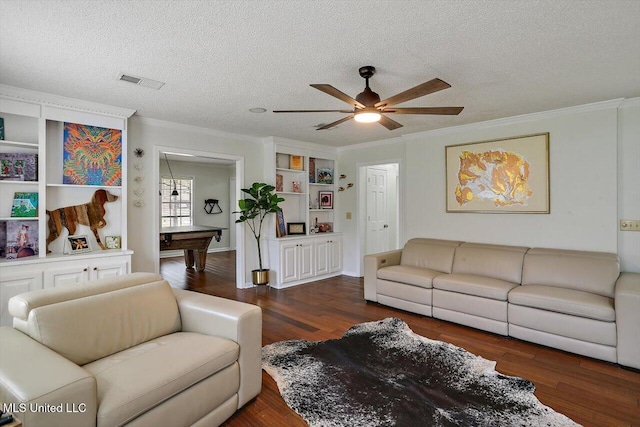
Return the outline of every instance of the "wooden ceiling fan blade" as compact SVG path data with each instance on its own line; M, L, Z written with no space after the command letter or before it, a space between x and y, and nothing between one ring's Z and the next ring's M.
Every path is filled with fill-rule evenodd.
M275 110L272 112L277 113L307 113L326 112L332 112L349 113L353 113L353 110Z
M403 125L383 115L381 115L381 117L378 123L379 123L385 127L389 130L393 130L398 128L403 127Z
M406 114L422 114L445 115L458 115L465 107L416 107L414 108L396 108L384 109L381 111L385 113Z
M395 105L445 89L452 87L447 83L437 78L421 84L375 104L375 107L385 107Z
M316 129L317 130L325 130L336 126L346 121L351 120L354 116L355 115L350 115L352 116L349 116L331 123L324 125L323 126Z
M344 93L332 86L327 84L311 84L311 86L321 91L339 99L355 107L360 108L365 108L365 106L348 95Z

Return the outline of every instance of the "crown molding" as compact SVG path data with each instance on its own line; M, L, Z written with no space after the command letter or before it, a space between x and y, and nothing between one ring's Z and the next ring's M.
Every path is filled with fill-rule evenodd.
M134 122L147 125L177 130L184 132L190 132L197 133L224 138L246 141L246 142L259 143L261 142L261 138L252 136L221 131L213 129L167 121L158 119L155 119L136 115L131 118L130 122Z
M127 119L134 114L136 110L118 107L81 100L47 93L0 84L0 96L13 100L73 110Z
M626 99L620 104L619 108L629 108L636 107L640 106L640 96L635 98Z

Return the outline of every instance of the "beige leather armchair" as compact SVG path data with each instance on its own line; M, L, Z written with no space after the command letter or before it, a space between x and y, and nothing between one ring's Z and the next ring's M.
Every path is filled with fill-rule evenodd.
M14 316L14 328L0 327L0 402L8 404L25 426L173 426L214 426L220 424L261 391L261 308L249 304L172 288L158 274L136 273L131 275L60 288L29 292L11 298L8 311Z

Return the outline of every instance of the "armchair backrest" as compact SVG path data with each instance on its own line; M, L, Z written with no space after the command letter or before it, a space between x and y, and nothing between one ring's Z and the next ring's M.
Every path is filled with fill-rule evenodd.
M14 317L14 327L20 330L78 365L83 365L155 338L181 330L180 315L175 297L169 284L158 275L147 273L135 273L130 275L56 288L33 291L13 297L9 302L9 311Z

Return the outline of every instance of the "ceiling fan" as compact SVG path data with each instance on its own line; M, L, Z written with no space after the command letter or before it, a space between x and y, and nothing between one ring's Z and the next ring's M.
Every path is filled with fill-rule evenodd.
M371 90L369 86L369 80L375 73L375 66L364 66L359 69L359 73L366 81L365 89L354 99L329 84L311 84L310 86L337 98L353 106L353 110L274 110L273 113L297 113L334 112L347 113L351 115L334 122L318 127L317 130L323 130L331 128L352 119L363 123L378 122L391 131L404 126L381 113L405 114L458 115L465 107L424 107L402 108L390 108L395 105L451 87L449 84L437 78L421 84L382 101L379 95Z

